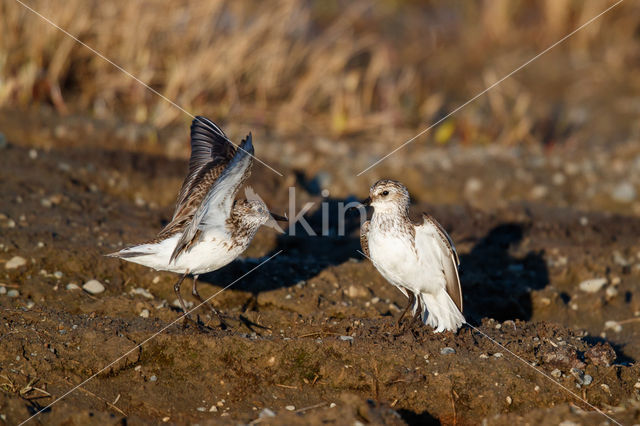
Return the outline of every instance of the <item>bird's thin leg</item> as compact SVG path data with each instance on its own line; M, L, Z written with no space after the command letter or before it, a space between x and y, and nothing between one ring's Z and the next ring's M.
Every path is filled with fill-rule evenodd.
M413 304L415 300L415 297L413 293L412 292L408 292L409 301L408 302L407 306L403 312L402 313L397 322L397 327L400 328L400 325L402 320L406 313Z
M190 320L188 312L184 301L180 293L180 288L182 284L182 283L188 274L190 272L186 271L184 275L181 276L174 286L174 290L177 296L184 313L184 321L183 325L186 326L187 322Z
M217 316L220 322L221 327L224 329L229 328L228 324L224 320L219 312L209 303L202 298L199 293L197 289L197 280L200 275L194 275L193 280L192 295L198 299L201 303L205 305L211 310L213 314Z

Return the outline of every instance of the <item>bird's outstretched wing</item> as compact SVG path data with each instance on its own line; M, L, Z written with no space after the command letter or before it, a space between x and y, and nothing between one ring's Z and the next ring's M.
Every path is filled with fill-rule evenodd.
M368 234L370 226L370 221L368 220L362 224L360 232L360 237L361 247L363 251L363 252L366 256L368 259L370 257L368 244Z
M210 120L204 117L198 116L193 121L191 127L191 154L188 173L183 183L177 199L175 210L171 222L159 233L158 238L162 239L181 231L191 220L196 210L209 190L232 160L237 150L221 129Z
M217 179L207 190L200 203L192 216L191 220L184 228L182 235L171 256L170 262L176 258L185 250L192 246L198 239L201 233L209 229L217 227L224 227L230 215L235 197L243 182L249 177L254 153L251 133L242 142L232 159L226 166Z
M458 255L453 242L451 238L444 228L429 214L423 213L423 224L418 227L423 232L427 232L433 237L438 244L440 249L443 254L441 267L446 279L446 291L461 312L463 311L462 293L458 271L458 266L460 263Z

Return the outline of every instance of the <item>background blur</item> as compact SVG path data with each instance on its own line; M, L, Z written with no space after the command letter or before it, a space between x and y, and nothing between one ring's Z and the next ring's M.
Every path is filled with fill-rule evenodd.
M439 159L437 146L489 147L497 146L547 150L574 150L569 156L577 161L588 148L587 162L595 161L591 149L610 151L617 145L638 141L640 102L640 4L630 1L622 4L463 109L370 172L366 181L355 181L352 176L608 7L612 2L593 0L439 2L431 1L212 1L102 1L71 0L63 6L51 1L28 1L29 5L194 115L203 114L220 123L235 141L251 130L258 134L257 156L271 163L302 170L341 196L363 189L380 176L407 172L410 187L419 197L425 180L435 180L423 170L432 163L451 166L451 152ZM77 120L91 119L109 141L109 146L186 157L189 149L185 136L191 118L14 1L0 3L0 107L4 108L5 132L52 146L75 145L87 129ZM569 178L582 170L604 175L604 183L592 176L588 184L567 187L558 197L538 184L514 196L568 205L577 201L571 194L589 195L582 207L639 213L640 206L634 203L639 181L640 158L628 149L608 164L569 165ZM35 114L28 124L31 130L51 117L58 117L33 137L11 125L24 119L10 115L18 110ZM479 188L483 183L463 176L455 193ZM462 198L430 192L423 195L437 202L457 202ZM512 198L509 182L497 183L500 197ZM342 160L340 170L334 172L336 154ZM556 187L570 180L556 176ZM462 161L471 151L453 155ZM479 204L469 192L463 199ZM618 187L619 197L605 197Z
M187 110L211 116L217 120L263 126L282 135L305 133L339 136L367 133L389 137L403 129L413 134L509 72L613 3L599 0L495 1L298 1L117 1L107 2L72 0L63 4L43 0L26 3ZM637 95L639 80L639 5L633 1L624 3L452 119L441 132L434 132L426 138L445 143L450 137L467 144L542 142L555 143L569 127L588 124L606 111L629 115L639 110L630 95ZM189 123L186 115L14 1L3 1L0 8L0 106L27 108L40 104L52 105L60 113L80 113L99 118L115 116L124 120L149 123L159 127Z

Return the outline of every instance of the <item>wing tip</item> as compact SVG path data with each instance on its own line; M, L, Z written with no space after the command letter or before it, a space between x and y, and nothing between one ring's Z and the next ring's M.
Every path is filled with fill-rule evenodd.
M211 120L206 117L198 115L192 120L191 129L192 134L200 127L215 133L219 136L224 137L222 138L227 139L226 135L220 126L219 126Z
M240 148L248 154L253 156L254 152L254 147L252 141L252 132L248 132L250 133L241 141Z

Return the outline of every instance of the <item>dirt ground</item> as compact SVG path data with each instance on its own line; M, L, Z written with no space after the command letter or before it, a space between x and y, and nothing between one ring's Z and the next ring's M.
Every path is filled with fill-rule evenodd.
M288 186L296 186L296 206L322 201L320 189L330 189L330 208L350 197L365 197L369 185L382 176L405 180L416 201L412 211L428 210L449 230L459 250L466 319L474 328L464 327L457 333L434 334L430 328L414 324L400 334L394 324L407 301L358 254L357 222L348 222L348 236L315 237L281 235L263 228L243 258L202 278L201 292L206 298L233 284L214 298L212 304L224 313L232 329L223 331L204 308L197 312L200 326L172 323L179 315L172 286L177 276L102 256L121 247L153 237L170 217L173 202L186 169L187 131L185 126L159 137L181 139L185 148L171 157L144 137L148 129L73 117L61 120L46 112L2 111L0 119L0 423L18 424L61 396L65 397L30 421L45 424L239 424L560 424L640 424L640 301L635 290L640 276L640 222L634 202L610 198L620 173L636 178L640 148L621 144L585 151L564 147L524 152L508 148L474 149L415 147L367 175L346 181L346 175L372 162L363 147L376 151L376 145L355 144L332 149L303 141L276 141L254 133L257 156L282 170L283 178L256 164L250 183L275 212L287 211ZM89 280L98 280L106 290L94 295L80 288ZM323 226L317 209L306 216L316 231ZM274 259L252 270L274 253ZM182 288L190 301L189 283Z

